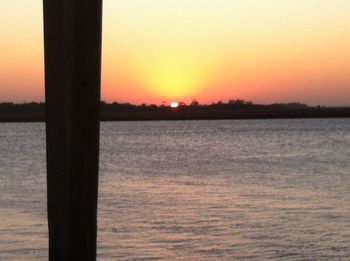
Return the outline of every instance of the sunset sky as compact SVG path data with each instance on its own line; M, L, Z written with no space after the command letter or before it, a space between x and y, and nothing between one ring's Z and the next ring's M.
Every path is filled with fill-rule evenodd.
M350 105L350 0L131 0L104 0L103 64L102 71L102 98L107 101L114 101L138 103L157 103L179 101L189 102L195 98L201 103L240 98L260 103L287 102L301 102L313 105ZM9 101L44 101L42 0L0 0L0 102Z

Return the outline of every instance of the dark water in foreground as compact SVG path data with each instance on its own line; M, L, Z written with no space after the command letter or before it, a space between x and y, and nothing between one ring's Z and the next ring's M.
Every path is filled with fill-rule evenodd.
M311 120L214 121L172 122L141 122L103 123L101 141L101 174L100 178L98 260L234 260L238 259L259 260L350 260L350 119L315 119ZM47 238L45 186L45 141L43 124L0 124L0 260L47 260Z

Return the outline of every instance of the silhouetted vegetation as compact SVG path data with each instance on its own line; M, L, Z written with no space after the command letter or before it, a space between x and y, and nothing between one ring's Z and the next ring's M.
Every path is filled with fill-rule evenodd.
M317 106L311 107L301 103L279 103L267 105L255 104L252 102L239 99L231 99L226 102L220 101L210 104L201 104L195 99L189 104L179 101L179 107L174 109L164 102L160 105L150 104L145 104L137 105L126 103L112 102L114 103L101 102L101 121L153 120L184 120L207 119L257 119L280 118L313 118L336 117L350 117L350 107L342 107L334 108ZM10 103L0 103L0 122L20 122L45 121L45 104L32 102L20 104Z
M40 103L32 102L30 103L24 103L20 104L10 103L0 103L0 113L44 113L45 109L45 105L44 103Z
M0 122L29 122L44 121L45 119L45 105L46 104L42 103L30 102L32 103L24 103L20 104L10 103L0 103Z

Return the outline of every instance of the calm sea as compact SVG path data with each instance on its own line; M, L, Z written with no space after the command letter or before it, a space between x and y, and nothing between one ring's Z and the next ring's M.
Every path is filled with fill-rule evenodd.
M101 127L101 150L98 245L98 260L350 260L350 119L313 119L309 120L214 121L168 122L137 122L103 123ZM47 260L47 242L45 168L45 136L43 124L0 124L0 260Z

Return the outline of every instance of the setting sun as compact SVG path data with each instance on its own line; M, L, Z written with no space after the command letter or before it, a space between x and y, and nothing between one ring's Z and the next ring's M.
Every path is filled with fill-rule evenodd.
M171 108L178 108L179 104L176 102L172 102L170 105Z

